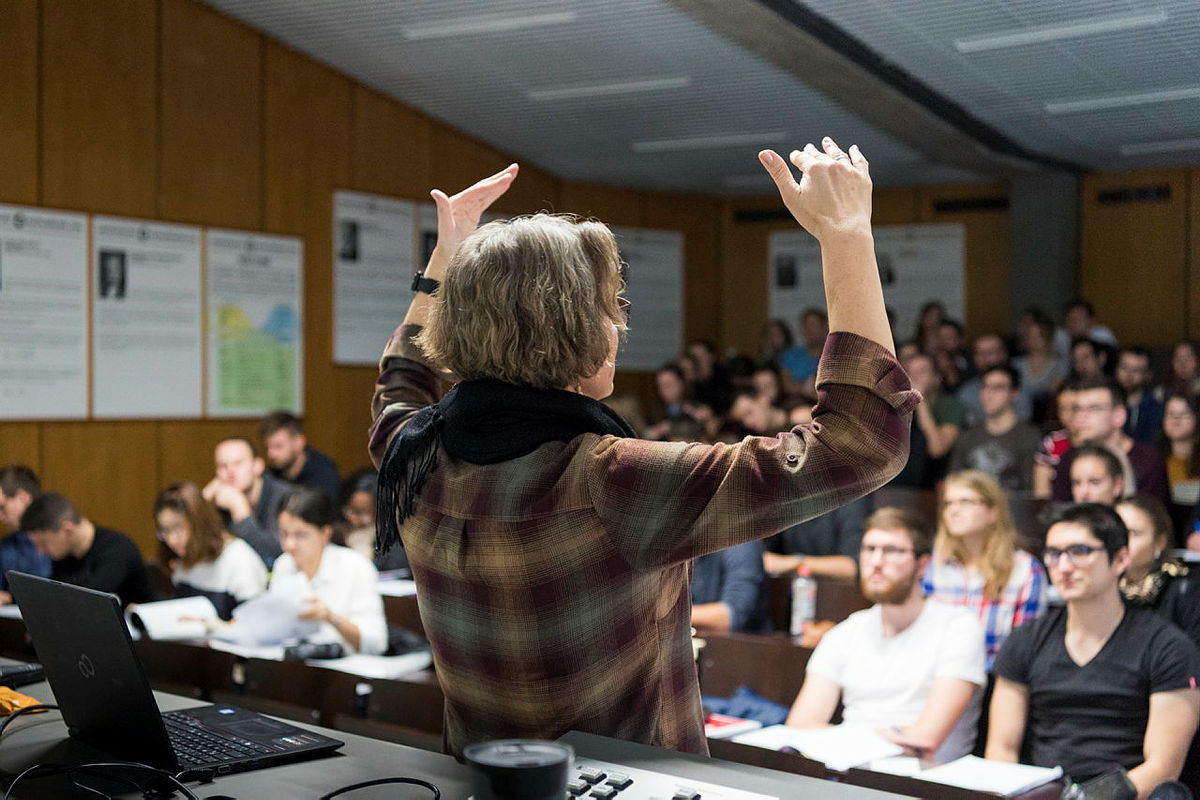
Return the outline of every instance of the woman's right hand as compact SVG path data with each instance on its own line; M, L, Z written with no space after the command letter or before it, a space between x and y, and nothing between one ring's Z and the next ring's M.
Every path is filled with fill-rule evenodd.
M862 233L870 230L872 184L869 174L869 164L856 145L852 145L848 153L843 152L831 138L824 137L822 152L810 143L802 150L793 151L789 159L802 173L798 183L786 162L772 150L760 151L759 159L774 181L786 206L797 221L820 241L840 233Z

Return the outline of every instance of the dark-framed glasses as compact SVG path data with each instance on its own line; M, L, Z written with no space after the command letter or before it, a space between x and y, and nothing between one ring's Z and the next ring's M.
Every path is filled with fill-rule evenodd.
M859 551L860 557L864 559L869 559L877 553L881 555L885 561L896 561L901 559L906 555L915 552L913 548L907 548L888 545L879 546L873 545L862 545Z
M1042 559L1048 567L1056 565L1061 557L1065 555L1068 561L1073 565L1079 565L1090 558L1093 553L1104 550L1103 546L1097 546L1081 543L1077 543L1064 548L1046 547L1043 552Z

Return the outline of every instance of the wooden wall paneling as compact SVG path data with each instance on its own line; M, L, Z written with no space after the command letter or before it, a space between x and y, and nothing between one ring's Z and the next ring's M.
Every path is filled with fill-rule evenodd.
M429 162L431 126L428 118L397 102L361 85L355 85L353 97L353 188L367 192L429 202Z
M644 214L642 194L633 190L594 185L563 182L560 198L560 211L587 217L591 217L612 226L643 227Z
M721 314L720 280L721 270L720 247L720 202L713 199L694 195L645 192L642 197L643 227L678 231L684 235L683 274L683 342L699 338L716 341L719 335L719 321Z
M1112 328L1120 341L1164 348L1185 334L1186 291L1181 291L1187 274L1188 170L1181 168L1172 170L1148 170L1085 176L1083 183L1080 282L1082 294L1095 305L1098 321ZM1100 193L1114 193L1117 200L1129 199L1129 192L1157 191L1164 187L1169 196L1132 202L1101 202Z
M758 197L740 198L725 202L721 210L720 261L720 307L718 345L725 350L731 348L748 355L756 355L759 347L759 332L769 313L769 235L775 231L795 230L798 226L790 216L778 219L772 216L762 221L739 221L738 214L759 213L770 215L786 211L777 196L766 195ZM787 319L794 333L798 332L798 319Z
M938 202L968 200L978 198L1007 198L1004 185L985 184L920 188L917 192L919 197L919 223L943 223L960 222L966 225L965 262L965 319L961 320L969 338L991 331L1007 331L1010 326L1010 261L1010 227L1008 209L956 210L938 210Z
M110 0L104 3L80 3L75 0L42 0L42 141L41 202L48 206L141 217L154 217L157 132L156 84L157 80L156 47L158 3L153 0Z
M1194 167L1189 170L1188 222L1189 240L1187 272L1185 276L1187 289L1187 337L1200 341L1200 167Z
M482 171L490 162L476 151L483 146L465 134L436 120L430 120L430 143L429 188L438 188L449 194L457 192L489 174ZM496 171L506 165L502 163L491 171Z
M146 557L152 556L157 548L151 510L158 488L157 422L133 421L44 422L42 471L40 476L45 490L64 494L74 502L82 515L100 525L120 530L133 538Z
M910 224L917 221L919 216L919 198L918 191L913 189L890 189L886 190L875 190L873 196L872 225Z
M40 477L41 471L41 440L42 424L37 422L22 422L0 422L0 467L14 463L27 465Z
M0 202L32 205L38 203L38 162L39 152L38 129L38 8L36 0L12 0L0 4L0 74L5 77L0 83L0 164Z
M270 231L303 236L305 244L304 326L305 334L305 425L312 445L332 456L340 465L353 461L364 448L364 432L368 424L370 394L356 396L357 381L345 378L369 372L369 368L332 366L332 192L352 184L353 85L348 79L303 56L273 42L266 43L265 180L265 227Z
M158 423L157 435L159 444L158 458L159 472L158 491L173 483L189 481L202 487L215 475L214 452L217 443L227 438L245 437L259 444L257 420L235 420L211 419L207 420L164 420Z
M241 229L258 229L261 225L261 104L263 38L258 33L193 0L170 0L162 4L161 65L161 121L162 127L158 206L159 215L165 219Z
M496 208L503 213L522 214L536 213L541 211L558 212L559 208L563 182L556 177L530 163L513 158L502 164L501 168L516 160L521 165L518 177L511 188L497 203Z

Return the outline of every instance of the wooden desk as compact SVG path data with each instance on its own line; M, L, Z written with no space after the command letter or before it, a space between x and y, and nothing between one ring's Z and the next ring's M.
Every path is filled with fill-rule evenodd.
M746 685L767 699L788 706L794 701L804 680L805 667L812 651L800 645L798 639L782 634L759 635L734 633L706 636L698 667L701 692L705 695L729 697L738 686Z
M862 595L857 579L814 576L817 582L815 619L840 622L856 611L867 608L871 605ZM768 604L771 622L776 632L787 633L790 627L791 603L791 587L794 576L790 574L769 576L767 580Z
M387 624L404 628L426 638L418 609L416 595L400 596L382 595Z

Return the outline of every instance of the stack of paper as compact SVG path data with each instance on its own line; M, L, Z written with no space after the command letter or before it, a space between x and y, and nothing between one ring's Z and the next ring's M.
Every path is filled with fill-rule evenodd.
M924 780L962 787L968 789L995 793L1005 796L1014 796L1060 778L1063 773L1061 767L1048 768L990 760L968 755L955 761L922 771L917 777Z
M808 758L823 762L830 770L843 771L870 761L900 755L904 751L900 746L883 738L871 728L852 725L842 725L823 728L801 729L778 725L764 728L734 737L732 741L774 750L790 747Z

